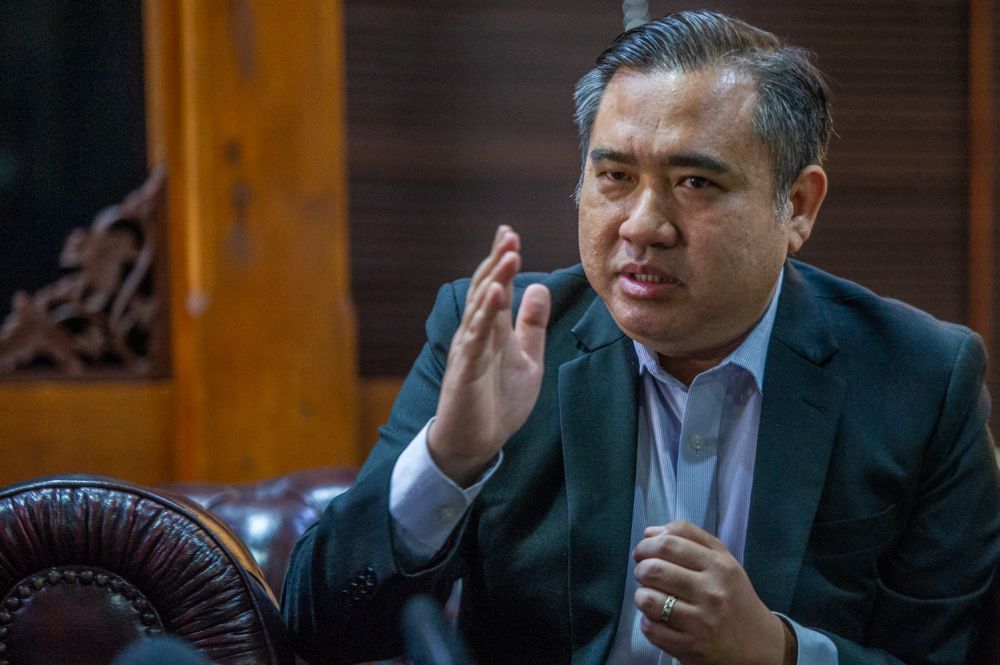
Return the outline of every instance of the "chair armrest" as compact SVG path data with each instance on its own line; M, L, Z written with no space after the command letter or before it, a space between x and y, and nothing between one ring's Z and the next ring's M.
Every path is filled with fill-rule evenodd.
M0 489L0 587L5 595L0 613L0 641L10 662L61 662L104 664L137 637L165 632L182 636L218 665L258 663L288 665L295 661L286 641L277 605L260 569L237 536L221 520L191 500L116 479L85 475L68 475L36 479ZM17 654L30 654L30 659L22 661Z

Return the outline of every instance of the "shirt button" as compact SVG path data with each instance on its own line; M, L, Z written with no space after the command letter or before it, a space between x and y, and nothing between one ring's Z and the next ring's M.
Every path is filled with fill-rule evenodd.
M451 507L443 507L439 512L439 516L441 520L447 521L452 519L455 515L455 509Z
M704 437L696 434L697 435L692 436L689 442L691 447L696 451L700 452L704 446Z

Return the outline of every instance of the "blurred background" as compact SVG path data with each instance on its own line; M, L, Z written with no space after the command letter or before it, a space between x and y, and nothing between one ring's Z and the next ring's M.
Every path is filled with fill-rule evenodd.
M423 343L423 323L441 283L470 274L501 222L522 232L526 270L548 270L577 262L576 213L572 200L580 159L572 118L571 87L631 18L694 7L690 3L601 0L106 0L88 4L51 0L3 0L0 4L0 422L1 482L63 472L102 473L139 481L256 479L318 464L358 465L369 450L404 376ZM996 253L1000 14L993 0L799 0L730 0L696 5L733 14L813 50L834 91L835 136L827 163L831 189L816 228L800 258L947 319L973 325L998 358L1000 313Z

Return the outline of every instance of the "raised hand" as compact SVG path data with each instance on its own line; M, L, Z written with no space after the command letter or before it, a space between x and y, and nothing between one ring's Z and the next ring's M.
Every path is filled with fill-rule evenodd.
M514 432L525 422L537 399L542 378L545 332L550 310L550 294L543 285L531 285L524 292L516 323L512 325L513 278L521 265L520 238L510 227L502 226L497 229L489 256L478 266L470 284L463 318L452 340L435 420L428 433L428 446L432 457L441 470L461 486L470 485Z
M644 615L640 626L649 641L687 665L780 665L785 661L787 641L795 639L782 620L770 612L756 594L745 572L721 541L691 523L676 521L665 526L647 528L633 555L636 561L635 575L640 584L634 598L636 605ZM676 597L666 623L660 620L668 596Z

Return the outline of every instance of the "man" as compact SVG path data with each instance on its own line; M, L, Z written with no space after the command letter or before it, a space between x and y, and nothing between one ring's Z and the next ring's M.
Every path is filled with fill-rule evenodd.
M672 14L621 36L577 86L575 98L585 161L578 193L581 266L549 274L519 275L519 237L503 226L472 279L443 287L427 324L428 340L358 481L299 542L286 582L283 610L302 653L316 663L354 662L400 652L398 615L406 596L426 591L444 597L460 577L463 583L459 624L480 663L671 663L695 664L966 663L978 629L978 613L998 558L998 485L986 425L990 401L983 386L984 352L977 335L789 259L808 238L828 185L821 165L830 132L826 87L806 55L765 32L716 13Z

